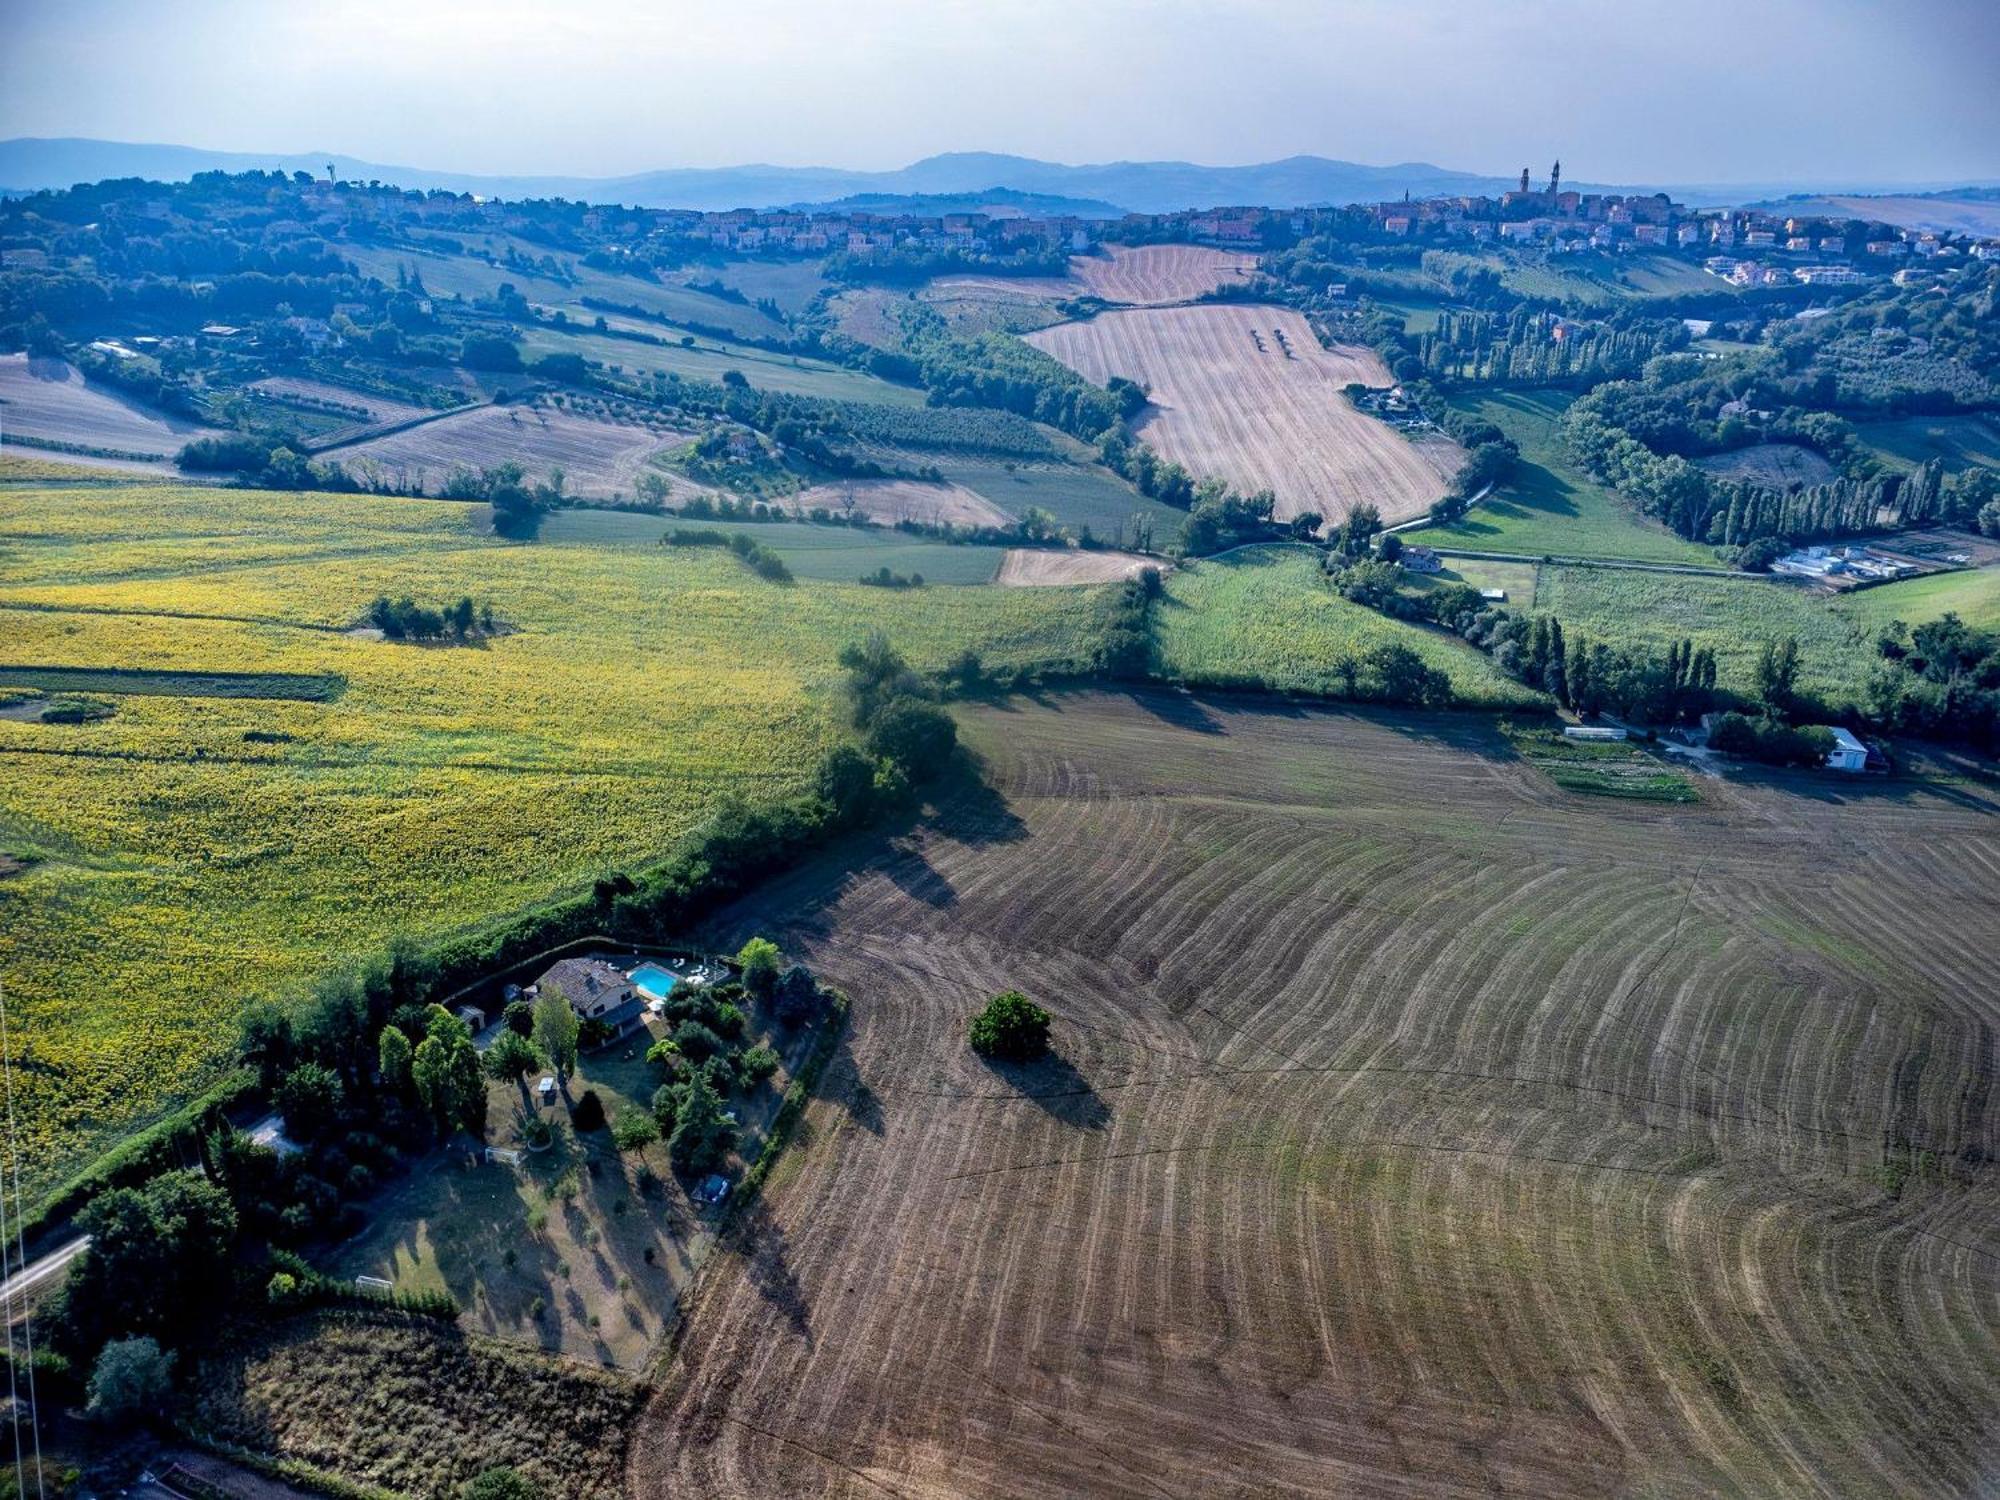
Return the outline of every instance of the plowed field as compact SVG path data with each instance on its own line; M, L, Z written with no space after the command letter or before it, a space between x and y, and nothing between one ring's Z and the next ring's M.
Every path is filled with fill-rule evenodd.
M1456 446L1435 437L1418 444L1350 405L1341 390L1350 381L1384 386L1391 381L1377 354L1361 348L1324 349L1296 311L1263 305L1217 304L1108 313L1029 334L1027 340L1100 385L1116 374L1148 386L1153 403L1136 428L1140 437L1199 477L1219 476L1241 491L1273 490L1280 519L1312 511L1336 522L1358 503L1373 503L1389 522L1416 517L1441 495L1462 456Z
M767 929L855 997L851 1034L736 1253L714 1261L678 1355L636 1432L627 1493L749 1496L1972 1496L2000 1485L2000 1210L1991 1091L2000 1007L2000 798L1979 787L1732 780L1688 809L1612 805L1552 789L1477 721L1277 710L1164 695L1062 696L965 712L999 794L952 803L933 827L802 870L720 924L719 939ZM1052 1006L1059 1062L989 1069L964 1044L968 1013L1008 985Z

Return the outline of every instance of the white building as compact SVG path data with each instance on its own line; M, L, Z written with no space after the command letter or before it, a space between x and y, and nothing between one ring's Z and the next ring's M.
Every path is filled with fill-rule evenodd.
M1827 769L1849 772L1865 771L1868 753L1865 745L1846 728L1838 726L1827 726L1835 741L1835 748L1828 754L1825 764Z

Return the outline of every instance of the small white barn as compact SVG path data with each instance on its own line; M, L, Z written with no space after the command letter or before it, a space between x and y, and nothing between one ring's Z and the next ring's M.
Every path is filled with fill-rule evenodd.
M1626 740L1628 736L1625 728L1610 726L1566 725L1563 729L1563 736L1568 740L1590 742L1613 742Z
M1827 726L1835 741L1834 748L1829 753L1825 762L1825 768L1847 772L1860 772L1866 769L1868 754L1866 746L1850 731L1841 726Z

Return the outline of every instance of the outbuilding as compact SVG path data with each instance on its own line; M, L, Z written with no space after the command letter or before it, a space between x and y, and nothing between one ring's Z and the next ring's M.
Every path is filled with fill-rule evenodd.
M1847 772L1860 772L1866 769L1868 757L1867 747L1852 732L1841 726L1826 726L1835 742L1825 761L1825 768Z

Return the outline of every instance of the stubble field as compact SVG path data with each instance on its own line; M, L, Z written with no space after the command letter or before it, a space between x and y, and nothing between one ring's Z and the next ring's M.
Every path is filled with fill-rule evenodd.
M1745 782L1676 811L1567 796L1522 767L1491 729L1449 717L1293 712L1156 695L1061 697L962 714L1000 795L952 805L929 830L804 870L719 923L718 941L767 929L856 997L851 1037L736 1255L715 1263L680 1354L635 1433L627 1492L787 1496L1975 1495L2000 1480L2000 1329L1993 1110L2000 800L1986 789ZM1059 1060L1020 1069L984 1067L963 1041L968 1013L1009 985L1053 1006Z
M588 497L631 496L650 459L685 442L691 434L669 428L607 422L546 406L484 406L385 436L327 450L327 456L359 470L371 467L435 494L455 469L475 470L508 461L519 463L530 478L547 479L553 469L562 468L568 493Z
M101 385L87 383L80 371L65 360L13 354L0 356L0 441L24 439L70 444L138 457L109 457L99 454L61 454L62 461L82 466L139 472L171 470L171 458L191 439L214 434L212 429L157 411Z
M1352 407L1341 392L1346 383L1391 384L1378 355L1360 348L1323 349L1301 315L1288 309L1258 305L1216 304L1108 313L1030 334L1027 340L1098 384L1120 375L1148 386L1153 404L1136 425L1138 436L1200 477L1219 476L1241 491L1273 490L1280 519L1315 511L1335 523L1362 502L1372 504L1391 522L1414 518L1442 495L1463 454L1445 438L1415 442Z

